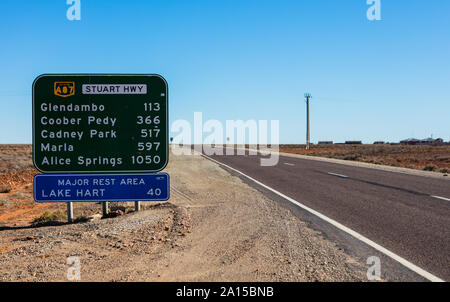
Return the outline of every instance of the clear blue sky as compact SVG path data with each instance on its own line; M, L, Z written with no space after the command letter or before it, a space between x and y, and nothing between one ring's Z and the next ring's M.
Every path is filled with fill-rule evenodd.
M305 114L304 91L312 93L311 113L312 141L360 139L368 143L378 140L395 141L410 137L440 137L450 141L450 0L382 0L382 20L369 22L366 17L367 0L285 0L281 1L251 0L218 0L196 1L187 0L131 1L82 0L81 22L66 20L66 0L26 1L1 0L0 5L0 143L32 143L31 83L41 73L159 73L169 81L170 120L183 119L192 121L194 110L203 112L204 119L232 120L243 119L280 119L281 143L305 143Z

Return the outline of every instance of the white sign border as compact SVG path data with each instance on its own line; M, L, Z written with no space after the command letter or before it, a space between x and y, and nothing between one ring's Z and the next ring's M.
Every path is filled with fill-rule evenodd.
M95 174L102 177L105 176L125 176L138 175L142 173L89 173L77 174L69 173L63 174L57 173L59 174L38 174L34 175L33 180L33 198L35 202L40 203L65 203L72 202L76 203L81 202L132 202L138 200L132 199L108 199L103 200L98 198L95 200L79 200L81 199L73 200L49 201L39 201L36 197L37 190L36 189L36 178L43 177L57 177L59 176L64 177L71 176L69 177L77 176L75 177L81 176L79 177L88 176L95 176ZM156 176L161 175L167 175L167 199L140 199L137 201L157 202L161 202L170 200L170 175L164 171L159 173L146 173L148 174L152 174Z

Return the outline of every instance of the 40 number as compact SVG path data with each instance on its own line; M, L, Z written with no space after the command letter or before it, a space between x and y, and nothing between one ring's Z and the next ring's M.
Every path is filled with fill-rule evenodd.
M150 189L147 193L147 195L151 195L152 196L157 195L155 196L160 196L162 192L160 188L155 188L157 189Z

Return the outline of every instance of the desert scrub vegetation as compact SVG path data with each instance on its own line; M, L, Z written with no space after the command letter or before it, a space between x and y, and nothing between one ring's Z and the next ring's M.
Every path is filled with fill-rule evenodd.
M432 164L430 164L426 165L423 169L423 170L428 171L436 171L438 167L436 165Z
M11 190L12 189L11 186L7 185L0 185L0 193L9 193Z
M33 169L31 145L0 145L0 173L2 172L15 171L19 171L27 169Z
M34 218L33 224L35 225L50 224L56 222L60 222L68 218L67 217L64 213L63 213L60 211L56 211L58 212L51 213L48 211L46 211L39 217L35 219Z

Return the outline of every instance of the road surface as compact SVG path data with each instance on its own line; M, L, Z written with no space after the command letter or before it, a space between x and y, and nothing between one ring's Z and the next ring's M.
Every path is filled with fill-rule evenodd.
M419 176L321 161L281 156L277 165L272 167L261 167L260 162L261 155L231 156L214 155L209 157L235 169L355 231L430 273L444 280L450 280L450 180Z

